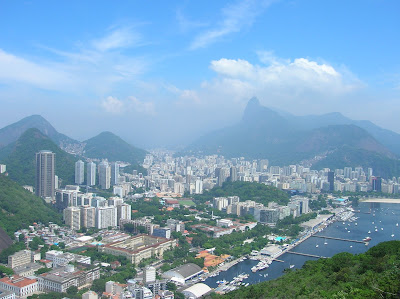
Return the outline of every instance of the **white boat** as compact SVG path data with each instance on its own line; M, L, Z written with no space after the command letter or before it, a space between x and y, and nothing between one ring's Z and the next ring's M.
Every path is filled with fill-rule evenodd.
M317 244L316 247L317 248L320 246Z
M294 263L293 265L290 265L289 268L291 269L295 267Z
M399 223L396 223L397 228L399 225Z
M394 237L394 234L391 234L391 237Z
M371 231L368 231L368 234L371 234Z

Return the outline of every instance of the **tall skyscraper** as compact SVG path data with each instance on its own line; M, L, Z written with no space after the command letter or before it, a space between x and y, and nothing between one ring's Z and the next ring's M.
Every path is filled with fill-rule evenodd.
M104 189L108 189L110 188L111 172L111 167L110 167L108 162L104 161L99 164L99 183L101 188Z
M334 191L334 173L333 171L329 171L328 174L329 192L330 191Z
M114 161L111 165L111 186L119 184L119 164L115 162Z
M96 185L96 164L93 162L89 162L87 165L87 185L90 186Z
M238 177L237 179L237 168L234 166L233 165L230 169L230 181L233 182L237 181Z
M43 150L36 154L36 187L35 191L36 195L45 198L49 198L54 199L55 195L55 153L47 150Z
M75 184L82 185L84 181L84 162L80 160L78 160L75 164Z

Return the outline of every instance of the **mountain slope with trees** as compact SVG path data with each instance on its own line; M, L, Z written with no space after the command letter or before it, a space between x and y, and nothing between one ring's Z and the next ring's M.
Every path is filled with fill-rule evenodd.
M48 137L36 128L32 128L24 132L17 141L0 150L1 163L6 164L8 173L10 178L22 185L35 185L35 174L36 164L35 166L36 153L42 150L49 150L55 153L55 174L59 177L61 185L70 184L74 184L75 163L78 159L74 156L63 151Z
M84 157L100 159L105 158L111 161L121 161L128 162L135 165L142 163L144 158L147 153L145 150L135 147L126 142L122 139L114 134L110 132L103 132L98 135L92 138L85 141L84 153Z
M31 128L35 128L42 132L42 134L47 136L60 147L63 148L70 145L78 145L79 142L63 134L58 132L46 119L39 115L31 115L20 120L1 129L0 130L0 148L4 147L18 140L23 133L27 130Z
M242 120L236 125L215 131L201 137L186 149L185 153L204 154L213 154L217 153L230 157L243 157L261 159L268 159L271 165L277 165L281 166L299 163L304 160L310 160L317 156L328 156L335 152L336 164L332 164L332 169L342 168L338 166L344 164L348 166L365 166L358 163L358 159L352 159L353 155L347 155L347 149L363 151L363 155L368 160L378 159L390 164L390 168L396 170L390 172L397 176L400 174L397 170L398 157L384 144L377 140L381 133L386 137L378 139L386 142L392 138L388 145L392 148L397 148L393 145L397 139L400 147L400 135L390 131L382 129L367 121L351 121L338 113L334 113L321 116L296 117L289 114L275 111L261 105L257 98L252 98L248 103L244 112Z
M60 224L62 223L62 215L57 213L40 198L31 193L4 175L0 175L0 226L6 231L9 236L13 237L14 232L19 229L26 228L34 223L45 223L52 222Z

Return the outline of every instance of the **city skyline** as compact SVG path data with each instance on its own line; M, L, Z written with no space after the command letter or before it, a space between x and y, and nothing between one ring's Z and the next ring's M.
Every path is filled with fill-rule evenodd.
M400 71L397 59L400 43L394 38L400 25L397 13L400 4L396 1L355 1L350 3L343 1L242 1L194 3L186 2L154 2L159 9L136 2L123 2L117 6L103 2L71 3L44 2L4 3L0 15L0 103L5 116L0 120L1 127L32 114L40 114L53 123L58 130L78 140L83 140L108 129L137 146L179 145L215 128L220 128L236 122L250 97L257 96L263 105L280 109L299 115L328 113L338 111L353 119L368 119L380 126L398 132L399 75ZM75 115L73 123L64 115ZM187 128L182 123L194 124ZM146 130L138 129L145 123Z

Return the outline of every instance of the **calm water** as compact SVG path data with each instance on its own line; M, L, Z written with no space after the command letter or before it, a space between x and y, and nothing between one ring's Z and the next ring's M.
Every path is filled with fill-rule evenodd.
M291 250L296 252L312 254L320 256L330 257L340 252L349 252L353 254L361 253L381 242L391 240L400 240L400 226L396 227L396 223L400 222L400 204L393 204L361 203L356 209L361 211L354 215L360 218L353 222L335 222L316 235L356 240L361 240L368 236L372 238L368 247L361 243L356 243L352 242L311 237ZM217 287L216 281L224 279L229 281L239 274L245 272L251 276L242 282L252 284L267 280L275 279L284 274L284 269L289 267L290 264L295 264L293 270L297 268L301 268L306 261L314 258L285 253L279 257L284 263L274 261L267 269L255 273L251 272L251 267L257 264L259 261L246 260L230 268L228 271L222 272L217 276L208 278L205 283L213 288ZM376 226L378 231L374 231ZM370 235L367 231L371 231ZM390 236L394 233L394 237Z

